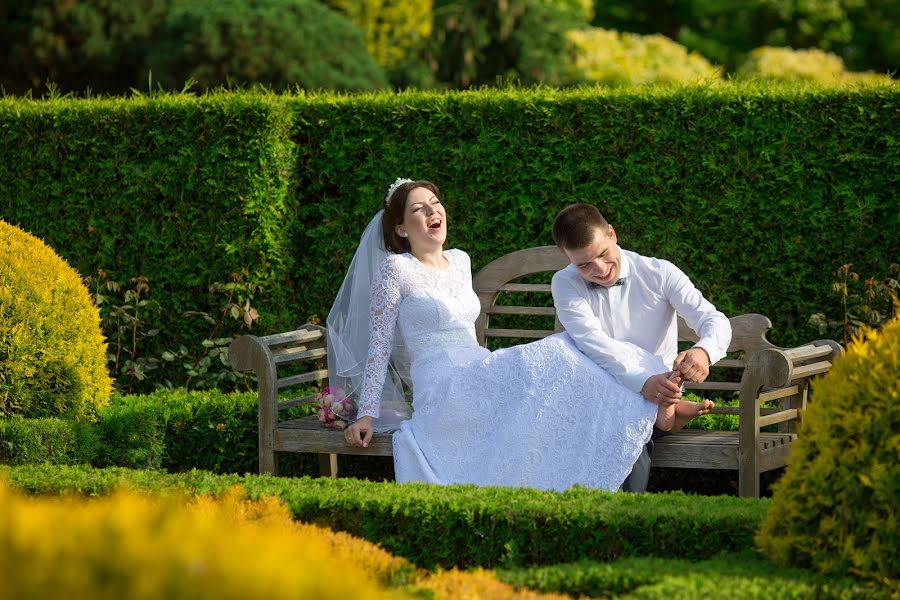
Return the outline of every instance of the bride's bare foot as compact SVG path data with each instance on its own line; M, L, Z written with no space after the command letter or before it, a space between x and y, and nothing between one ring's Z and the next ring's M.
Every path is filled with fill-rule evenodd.
M676 421L676 407L680 402L673 405L663 405L658 407L655 425L656 428L663 431L672 431Z
M700 402L695 402L682 400L675 405L672 426L669 431L674 432L681 430L689 421L699 416L709 413L714 404L712 401L707 399Z

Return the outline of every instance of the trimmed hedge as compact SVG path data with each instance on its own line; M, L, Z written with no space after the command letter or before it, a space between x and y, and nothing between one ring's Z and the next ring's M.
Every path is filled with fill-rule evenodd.
M219 473L235 473L256 472L258 468L257 431L257 399L255 394L224 394L220 392L189 393L180 391L172 393L164 392L143 396L118 396L107 410L102 413L99 427L104 449L94 464L98 466L118 466L182 471L196 468Z
M59 465L91 463L98 456L100 443L96 426L90 423L54 418L26 419L18 414L8 419L0 419L0 464L21 465L47 463Z
M328 312L363 227L377 210L385 187L398 175L431 178L444 192L451 222L449 244L469 251L475 269L514 249L550 243L549 229L556 211L572 201L595 202L615 225L624 247L675 261L725 313L761 312L773 320L772 340L786 346L819 337L807 320L814 311L842 315L840 300L831 293L832 272L849 261L863 277L881 277L900 256L900 212L894 191L900 183L900 148L891 135L900 125L900 86L793 90L749 84L660 90L483 90L463 93L333 94L266 95L241 92L125 99L36 101L0 98L0 216L43 237L85 276L102 268L120 282L139 273L148 276L153 298L162 305L155 350L195 345L207 334L189 327L179 315L186 310L216 311L208 286L246 268L249 281L264 286L252 300L262 316L258 334L290 329ZM165 367L152 376L167 378Z
M312 250L297 254L298 292L308 313L326 314L351 256L354 242L377 207L384 187L398 175L431 178L443 189L450 221L449 244L467 250L476 269L505 253L525 247L551 243L550 228L557 210L574 201L595 202L615 226L623 247L675 261L725 314L760 312L773 319L772 340L787 346L820 337L806 321L816 311L841 314L840 300L830 292L835 269L848 261L865 277L885 273L900 254L900 205L894 192L900 184L900 148L890 132L900 127L900 86L798 91L750 86L636 91L571 90L485 91L439 95L356 96L328 103L316 96L290 100L300 146L322 151L305 153L300 168L299 226L293 247Z
M616 597L627 594L631 597L669 599L673 598L788 599L888 598L888 591L847 578L819 576L799 569L775 567L750 550L736 553L723 553L704 560L645 558L627 558L608 563L589 561L547 566L497 570L498 579L518 587L526 587L537 591L565 593L573 597Z
M100 411L97 424L82 424L62 419L0 419L0 464L18 465L47 463L60 465L87 464L97 467L120 467L178 472L201 469L217 473L256 473L258 469L258 407L256 393L224 393L214 390L200 392L176 390L141 396L114 395L109 406ZM380 480L393 480L393 463L390 457L338 456L341 476ZM319 472L318 458L313 454L283 453L279 460L279 473L284 476L317 476ZM296 418L310 413L308 407L297 406L281 413L281 419Z
M184 471L197 468L219 473L245 473L258 471L257 420L257 399L255 394L225 394L219 391L191 392L180 390L141 396L114 396L109 406L100 411L98 423L91 425L58 419L33 419L13 418L0 421L0 463L18 465L46 462L60 465L86 463L101 467L115 466L139 469L164 469L170 471ZM280 464L281 472L287 475L318 474L318 463L314 455L289 454L284 456ZM292 415L299 416L304 408L292 408Z
M108 278L122 283L139 274L148 277L152 298L163 308L159 316L143 325L162 332L143 350L158 357L164 347L195 346L207 335L209 325L197 326L180 316L185 310L201 310L217 314L218 300L208 288L214 282L228 282L231 273L247 272L246 280L262 286L266 300L260 310L271 324L288 308L283 283L291 264L283 222L290 212L287 199L293 148L287 139L290 116L274 98L250 94L213 95L200 101L187 95L129 99L24 101L7 98L0 100L0 154L3 181L0 185L0 215L41 237L85 277L104 269ZM172 377L163 367L159 378Z
M49 466L0 467L0 475L8 478L14 488L37 494L76 492L87 495L106 494L120 486L149 491L178 490L194 494L221 491L240 483L254 500L262 495L277 495L285 501L296 518L368 539L422 567L529 565L569 562L586 558L603 561L632 556L689 556L699 560L723 551L737 551L753 547L752 537L770 504L768 500L724 497L700 497L681 494L616 494L576 487L562 493L523 489L415 484L376 483L350 479L294 479L265 476L220 476L198 471L169 476L155 471L131 471L119 468L96 470L87 467Z

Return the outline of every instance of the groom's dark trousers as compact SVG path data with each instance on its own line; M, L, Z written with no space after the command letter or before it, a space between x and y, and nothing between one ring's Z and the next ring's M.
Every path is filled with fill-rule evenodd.
M667 434L667 433L654 427L651 438L644 447L633 467L631 473L627 476L619 491L641 493L646 492L650 474L651 461L654 444L653 440Z

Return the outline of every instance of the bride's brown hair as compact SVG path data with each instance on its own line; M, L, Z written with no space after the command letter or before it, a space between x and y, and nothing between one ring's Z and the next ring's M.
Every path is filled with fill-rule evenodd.
M434 183L426 180L419 180L402 184L394 189L393 194L388 198L389 189L386 193L382 203L384 211L382 218L382 231L386 250L395 253L401 253L410 252L411 248L408 239L397 235L396 226L403 223L406 205L409 194L416 188L425 188L429 190L443 203L442 197L438 188Z

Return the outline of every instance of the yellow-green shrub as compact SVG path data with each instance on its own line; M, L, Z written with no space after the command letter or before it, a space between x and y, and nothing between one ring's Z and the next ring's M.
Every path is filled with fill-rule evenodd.
M485 598L493 600L569 600L569 596L562 594L545 593L537 592L526 589L518 589L497 579L495 573L479 568L469 572L465 572L454 569L446 571L438 571L424 578L418 582L416 588L420 590L427 590L435 600L479 600Z
M574 57L571 67L573 79L598 83L610 86L625 86L649 84L688 83L719 80L719 70L698 53L689 51L683 46L662 35L640 35L596 28L569 31L567 35L572 46Z
M110 599L177 599L322 598L399 598L407 596L383 586L377 580L390 578L410 563L391 556L370 543L316 527L295 525L285 505L273 498L248 503L238 489L218 499L202 497L185 506L180 498L154 498L124 490L100 499L24 497L9 491L5 484L0 484L0 570L3 574L0 598L40 598L49 600L77 598Z
M333 6L348 17L363 32L369 54L383 66L390 68L409 59L411 54L420 49L431 33L433 0L326 0L325 4Z
M112 384L106 366L106 344L101 333L99 313L80 277L68 264L39 239L0 219L0 416L19 414L29 417L69 416L76 419L91 418L98 408L108 403Z
M791 83L819 83L824 84L847 83L888 83L892 81L890 77L872 72L847 72L842 59L836 55L816 48L796 50L791 48L764 46L753 50L745 62L737 69L737 75L742 78L761 79Z
M177 495L153 496L122 489L108 496L90 499L78 496L28 497L14 492L0 480L0 570L4 575L0 598L37 598L49 600L76 598L109 599L203 599L220 600L261 598L276 600L283 598L433 598L437 600L490 598L500 600L564 600L568 596L518 589L497 579L495 573L481 569L467 572L454 569L429 573L367 541L311 524L296 523L284 502L273 496L249 502L242 486L234 486L218 496L202 495L189 499Z
M811 566L827 574L853 573L900 589L900 402L900 312L899 308L892 319L880 330L868 330L850 344L846 354L825 377L813 384L814 400L804 414L799 438L792 448L786 473L775 486L771 506L756 538L758 546L776 562L783 565Z

